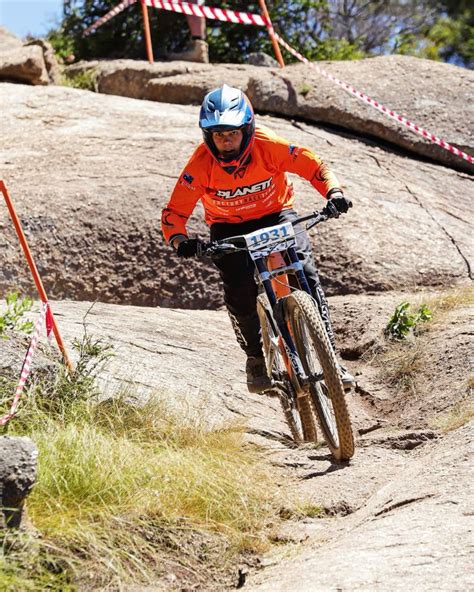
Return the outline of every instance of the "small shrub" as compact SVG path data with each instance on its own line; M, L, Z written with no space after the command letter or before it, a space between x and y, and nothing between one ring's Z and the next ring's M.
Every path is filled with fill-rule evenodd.
M428 321L432 319L432 314L430 310L425 304L421 304L415 314L409 311L410 306L410 302L403 302L397 306L394 313L390 319L385 330L388 335L396 339L405 339L410 333L415 331L419 323Z
M68 87L85 90L89 90L95 92L97 91L97 73L93 70L84 70L84 71L75 73L69 72L64 72L63 77L63 85Z
M299 89L299 94L300 94L304 97L305 97L311 92L312 88L312 86L306 83L303 83Z
M31 321L24 321L23 316L33 308L33 302L29 297L22 298L16 292L7 294L6 299L7 311L0 315L0 337L7 339L7 331L16 331L26 333L31 333L33 329L34 325Z

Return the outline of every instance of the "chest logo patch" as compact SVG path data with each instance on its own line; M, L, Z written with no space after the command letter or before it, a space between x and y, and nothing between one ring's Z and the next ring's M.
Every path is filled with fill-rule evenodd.
M271 186L272 180L272 176L268 179L251 185L239 187L233 190L216 190L216 196L221 198L228 199L232 199L236 197L241 197L250 194L257 193L266 189Z

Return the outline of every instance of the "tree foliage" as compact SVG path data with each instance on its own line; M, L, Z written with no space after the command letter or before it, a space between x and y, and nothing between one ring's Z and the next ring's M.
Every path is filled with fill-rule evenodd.
M474 66L474 7L473 3L466 0L441 0L440 5L444 13L438 20L429 32L429 37L436 46L438 50L438 56L445 61L451 61L457 64L465 66L472 69Z
M466 0L269 0L267 4L275 30L293 46L310 59L352 59L366 56L399 53L448 61L471 68L474 60L474 10ZM139 3L131 6L89 36L83 37L83 30L115 6L119 0L69 0L64 3L64 17L59 29L51 32L50 39L61 54L72 53L79 59L130 57L145 59L141 9ZM212 62L246 62L249 53L259 51L274 54L266 28L207 19L207 25L210 56ZM184 48L189 39L189 31L185 17L179 14L149 8L149 14L155 56L159 58ZM247 12L260 13L259 1L231 0L208 0L207 5ZM283 51L286 63L294 61L292 56Z
M289 44L312 60L333 59L349 59L363 57L362 53L345 39L337 39L331 35L331 25L327 10L328 4L327 0L301 0L289 2L284 0L274 0L267 3L271 20L275 29ZM267 30L261 27L236 25L214 21L210 26L209 42L211 54L219 61L238 62L244 61L249 53L260 51L273 55L272 45ZM221 7L235 10L259 13L259 2L234 1L221 1ZM285 62L289 63L296 60L292 55L283 50Z

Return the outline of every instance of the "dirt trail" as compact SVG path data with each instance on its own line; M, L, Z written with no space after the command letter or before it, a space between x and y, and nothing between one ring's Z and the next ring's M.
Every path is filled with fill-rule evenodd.
M377 484L372 495L360 510L342 520L322 520L307 545L281 564L251 578L247 589L257 592L328 590L340 591L365 590L396 591L408 588L424 591L440 590L452 591L472 589L474 582L472 570L472 535L474 526L473 511L474 494L472 488L474 474L469 461L474 451L474 427L472 423L404 458L397 473L393 473L394 464L389 461L384 486ZM346 487L358 478L352 468L338 471L346 474ZM368 461L366 450L362 449L358 453ZM378 451L375 446L369 453L369 457ZM362 478L371 478L365 471Z

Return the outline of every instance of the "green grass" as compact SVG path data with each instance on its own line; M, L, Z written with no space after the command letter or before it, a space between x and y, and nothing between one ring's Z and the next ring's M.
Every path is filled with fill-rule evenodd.
M39 448L39 471L37 483L28 499L28 515L41 537L23 551L11 553L0 561L0 591L77 590L108 585L112 583L149 582L168 570L180 573L184 581L192 571L205 580L216 580L242 554L258 553L268 548L270 531L280 522L279 478L259 449L246 444L242 427L230 424L209 430L200 419L171 411L162 397L156 397L141 405L133 405L124 395L97 404L97 391L84 363L82 373L71 380L62 372L51 375L29 389L29 402L10 424L9 435L29 435Z
M97 92L97 73L93 70L83 70L85 71L74 73L70 73L64 72L62 76L62 85L73 88L92 91Z

